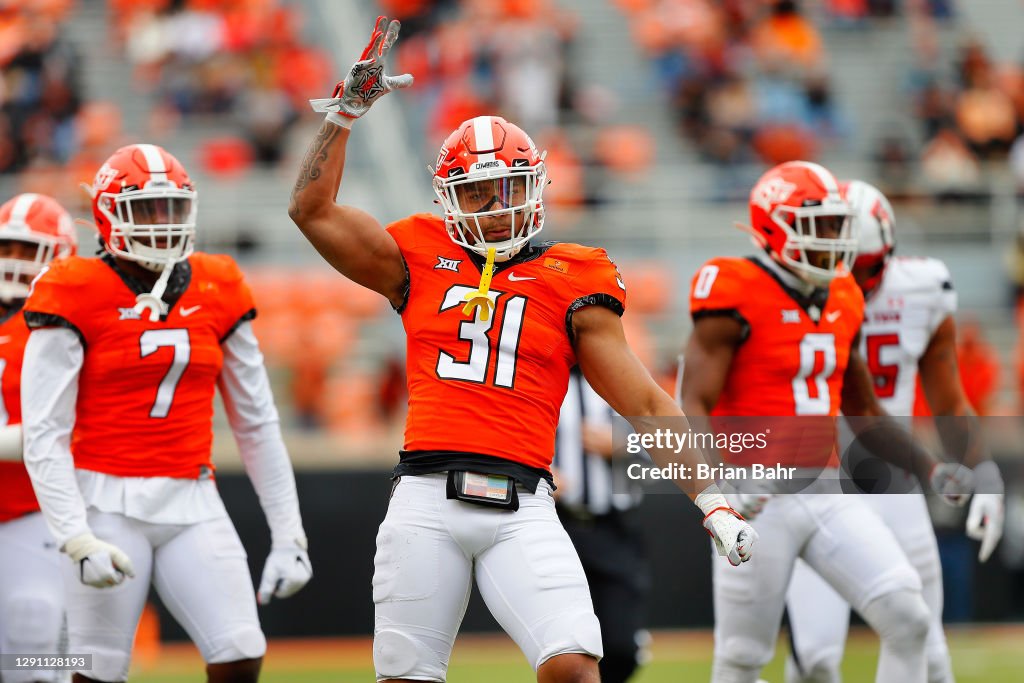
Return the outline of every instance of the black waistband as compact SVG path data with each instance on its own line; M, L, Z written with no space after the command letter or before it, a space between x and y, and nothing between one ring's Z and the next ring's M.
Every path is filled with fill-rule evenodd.
M499 457L474 453L451 451L400 451L400 461L393 471L393 476L413 476L454 470L459 471L477 471L508 476L524 486L532 493L536 493L540 479L545 479L554 491L554 482L551 474L548 470L529 466Z

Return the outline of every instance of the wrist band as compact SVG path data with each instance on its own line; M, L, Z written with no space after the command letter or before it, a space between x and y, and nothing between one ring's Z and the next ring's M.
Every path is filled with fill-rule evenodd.
M355 120L356 119L350 117L344 116L336 112L330 112L326 115L325 120L331 123L350 130Z
M718 508L731 508L717 485L711 484L694 499L695 505L701 509L702 513L706 516Z

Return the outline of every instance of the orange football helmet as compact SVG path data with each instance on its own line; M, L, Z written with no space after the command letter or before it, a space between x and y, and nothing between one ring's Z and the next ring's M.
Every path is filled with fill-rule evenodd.
M849 266L858 247L849 205L841 195L839 185L832 173L818 164L802 161L790 161L773 167L758 180L751 192L749 201L752 231L756 241L776 259L803 279L817 286L826 286L835 276L840 265Z
M48 196L34 193L25 193L15 196L0 207L0 273L0 300L7 301L26 298L29 293L31 282L52 259L75 254L77 240L70 215L56 200ZM24 248L17 248L10 243L20 243L28 246Z
M93 215L106 249L116 256L134 261L150 270L161 271L168 266L185 259L192 253L195 234L197 196L187 172L176 158L161 147L150 144L135 144L119 148L100 168L89 191L92 197Z
M881 283L885 269L895 248L895 214L887 198L874 185L858 180L852 180L841 184L841 191L854 212L853 217L854 231L857 236L858 250L852 270L855 277L866 297L871 295Z
M482 256L486 256L489 247L495 248L495 261L505 261L514 256L542 229L544 220L543 191L547 183L544 153L538 151L532 139L520 128L498 116L480 116L464 122L443 142L433 173L433 187L444 210L444 220L450 238L456 243Z

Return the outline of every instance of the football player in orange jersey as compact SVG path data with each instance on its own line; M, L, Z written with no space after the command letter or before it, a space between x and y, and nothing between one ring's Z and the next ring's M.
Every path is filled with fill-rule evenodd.
M336 205L351 125L385 92L410 85L412 77L386 75L382 60L397 37L400 24L378 17L369 45L330 99L314 101L314 109L330 112L307 152L288 213L328 262L352 280L387 297L402 318L407 334L409 405L405 441L388 510L378 535L373 584L375 615L373 656L378 680L445 681L450 653L475 579L489 610L522 649L541 681L597 681L601 638L582 566L555 512L550 471L555 430L571 367L577 362L595 390L642 432L649 432L661 416L682 416L670 397L660 390L626 344L619 318L625 305L625 286L604 251L571 244L529 244L544 224L545 157L521 129L499 117L481 116L465 122L444 141L432 178L444 215L416 214L382 229L376 219L355 207ZM708 477L700 477L691 491L720 550L735 565L749 558L754 537ZM681 458L692 466L700 454L686 450ZM672 453L655 450L654 455L666 464Z
M94 216L106 252L98 258L71 257L54 262L35 282L25 306L25 320L32 331L25 350L24 373L33 380L22 385L26 464L51 533L72 562L64 562L70 652L92 654L92 668L74 673L75 682L126 680L136 627L152 582L167 607L201 650L209 682L257 682L265 645L244 550L216 489L211 461L213 394L218 386L245 466L266 515L273 542L259 586L259 602L294 594L312 577L291 465L282 437L266 371L250 322L255 313L252 297L236 264L230 257L193 253L197 196L188 174L176 158L156 145L136 144L120 148L100 168L90 189Z
M20 392L22 359L29 332L21 313L32 280L51 260L74 254L76 240L70 216L57 201L44 195L25 192L0 205L0 561L0 653L58 653L64 614L63 584L59 564L61 560L34 495L28 474L22 461L22 437ZM46 683L61 680L59 671L9 670L2 673L2 680L9 683Z
M852 212L831 172L817 164L797 161L779 165L762 175L750 194L751 231L763 251L751 258L715 258L699 269L693 280L690 302L694 328L685 349L681 395L684 412L692 416L712 416L711 425L770 429L775 448L721 453L727 463L743 467L782 464L804 481L801 495L771 496L768 490L735 493L736 508L753 518L761 539L755 559L734 572L713 571L716 620L713 683L753 683L772 657L794 560L799 556L838 591L880 635L881 647L876 682L925 682L925 641L930 619L918 577L889 528L856 496L829 495L841 492L835 467L834 419L841 408L846 416L866 416L855 426L864 445L887 456L922 478L934 477L934 487L945 493L949 475L970 479L956 466L939 466L902 431L885 420L858 346L865 299L847 269L858 245L850 223Z
M971 443L964 462L974 466L976 488L967 519L967 535L982 541L978 560L986 562L1002 535L1004 513L1001 474L976 431L974 415L961 383L956 357L956 329L954 319L958 299L947 265L932 257L892 257L895 246L895 214L887 198L877 188L859 179L840 184L854 212L859 250L851 271L867 301L860 348L874 381L874 389L880 403L892 416L911 416L919 378L930 407L937 416L958 416L956 420L938 418L939 434L948 453L956 453ZM923 594L933 616L926 647L929 683L953 683L954 677L942 624L943 598L942 573L935 533L924 497L914 483L895 473L876 477L877 486L895 489L888 495L866 495L863 500L888 524L922 580ZM789 683L825 683L841 681L840 668L849 621L849 607L840 596L801 561L797 561L786 600L792 651L785 670Z

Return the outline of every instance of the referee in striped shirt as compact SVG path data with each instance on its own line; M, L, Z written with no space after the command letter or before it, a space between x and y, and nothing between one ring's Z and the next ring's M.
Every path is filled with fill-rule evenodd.
M612 437L613 419L621 420L584 379L578 367L571 370L566 396L561 408L556 440L554 467L558 488L555 494L558 514L574 544L587 576L596 614L601 625L604 655L599 664L602 683L621 683L629 679L638 666L642 640L646 635L643 624L650 585L649 569L636 509L643 497L639 484L626 477L627 466L634 460L624 453L617 453Z

